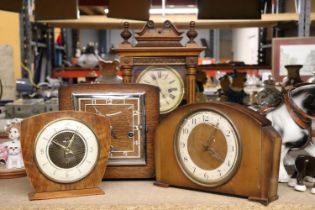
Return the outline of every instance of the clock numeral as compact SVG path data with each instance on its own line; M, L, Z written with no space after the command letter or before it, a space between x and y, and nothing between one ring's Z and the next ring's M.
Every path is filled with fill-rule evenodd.
M196 118L192 118L191 121L193 122L190 122L194 125L197 124L197 119Z
M174 92L172 91L177 91L179 89L177 88L169 88L168 91L170 93Z
M219 173L219 176L222 176L221 170L216 171Z
M153 74L149 75L151 76L152 80L157 80L156 76Z
M77 168L78 171L81 175L82 171L79 169L81 168Z
M209 179L209 175L206 173L204 173L204 177L205 179Z
M45 150L43 149L44 148L40 149L40 155L44 155L45 154Z
M171 84L175 82L175 80L172 80L168 83Z
M158 78L161 78L162 76L162 72L158 72Z
M165 81L167 79L169 75L167 74L165 74L164 79Z
M176 97L176 96L172 94L170 94L169 96L173 101Z
M186 145L183 141L181 144L181 147L185 148L186 146Z
M189 132L190 131L186 128L185 127L182 131L183 134L188 134Z
M205 115L203 115L203 120L204 122L208 122L209 120L209 116Z
M188 161L187 157L184 157L183 159L184 161Z
M194 174L196 170L196 167L194 167L193 172Z
M49 163L47 162L46 162L41 165L44 167Z

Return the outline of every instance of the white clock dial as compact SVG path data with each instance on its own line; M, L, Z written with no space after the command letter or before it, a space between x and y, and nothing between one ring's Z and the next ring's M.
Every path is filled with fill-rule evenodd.
M175 109L179 105L183 98L184 90L184 84L179 74L176 70L169 67L162 67L150 66L141 73L137 79L136 83L148 84L153 85L159 87L160 91L160 113L164 114L169 112Z
M209 186L217 186L226 182L233 176L240 159L240 144L238 136L231 122L224 116L212 110L202 110L189 115L185 119L178 128L177 133L177 137L175 141L176 155L179 165L187 177L194 182L200 185Z
M83 123L72 119L63 119L61 120L53 121L41 130L36 139L35 146L35 160L41 172L47 177L55 182L64 183L70 183L78 181L88 175L94 168L99 156L99 146L97 138L91 129Z

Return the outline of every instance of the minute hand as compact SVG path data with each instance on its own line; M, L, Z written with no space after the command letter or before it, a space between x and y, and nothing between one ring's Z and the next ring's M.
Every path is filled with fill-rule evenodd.
M212 143L218 129L219 123L218 121L217 123L214 127L216 128L214 130L208 139L209 144L211 144Z

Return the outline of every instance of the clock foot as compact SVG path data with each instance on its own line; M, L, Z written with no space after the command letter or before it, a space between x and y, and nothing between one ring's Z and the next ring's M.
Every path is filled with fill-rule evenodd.
M61 191L49 192L42 192L34 193L36 192L29 193L29 200L33 201L34 200L38 200L53 199L57 198L74 197L83 196L98 195L105 194L103 190L99 188L88 188L90 189L72 190Z
M171 185L168 184L157 181L156 182L155 180L154 185L161 187L167 188Z
M247 198L251 201L254 201L259 202L266 206L271 202L277 200L279 198L278 195L273 196L268 198L256 197L249 197Z

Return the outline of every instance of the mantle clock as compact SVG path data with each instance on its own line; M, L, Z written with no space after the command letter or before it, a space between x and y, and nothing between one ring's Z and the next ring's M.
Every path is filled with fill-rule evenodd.
M177 108L182 103L186 103L191 104L195 102L195 85L198 60L199 54L206 48L198 46L194 39L197 35L195 28L195 22L190 22L187 34L189 41L185 46L180 43L182 32L179 32L175 26L170 21L166 20L160 28L156 28L153 21L148 21L141 31L136 34L135 38L138 42L133 46L128 40L131 36L128 22L124 22L124 29L121 33L121 37L125 40L117 48L113 48L112 51L120 56L120 66L124 83L143 83L158 86L160 90L160 114L165 114L170 112Z

